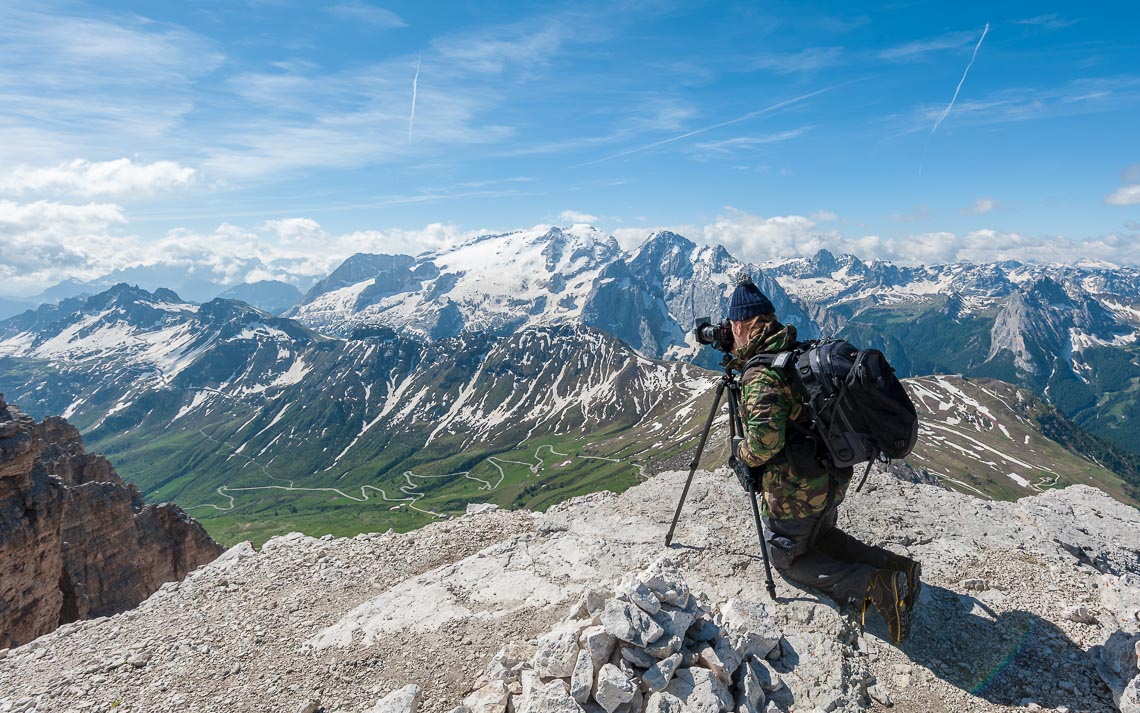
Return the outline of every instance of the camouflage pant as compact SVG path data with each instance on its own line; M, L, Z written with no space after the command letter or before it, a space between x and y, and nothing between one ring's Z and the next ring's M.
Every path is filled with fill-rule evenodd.
M875 570L891 566L893 554L885 549L868 545L840 530L836 525L838 508L834 506L820 515L794 519L764 518L765 536L772 565L787 579L823 592L840 604L860 602L865 596L869 579Z

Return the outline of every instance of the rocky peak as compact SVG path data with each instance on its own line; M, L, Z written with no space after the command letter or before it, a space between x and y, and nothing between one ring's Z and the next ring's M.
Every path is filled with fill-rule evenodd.
M200 526L174 505L144 505L137 488L124 482L105 458L85 452L79 432L63 418L49 418L39 424L0 399L0 547L0 647L19 645L76 620L113 614L132 608L168 581L183 579L189 571L214 559L222 551Z
M810 260L813 270L817 274L811 275L819 277L829 276L836 272L840 269L840 264L833 253L825 249L820 249L816 253Z
M651 271L653 275L686 279L693 275L691 256L696 247L695 243L684 237L668 231L663 231L651 235L630 260L630 266L634 272Z
M358 253L349 257L326 278L313 286L301 301L301 304L308 304L320 295L370 279L383 280L385 275L392 273L405 273L415 266L416 260L410 256L399 255Z

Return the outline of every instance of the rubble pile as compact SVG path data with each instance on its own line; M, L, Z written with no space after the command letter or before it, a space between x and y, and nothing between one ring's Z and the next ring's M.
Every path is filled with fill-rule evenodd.
M691 591L673 561L663 556L638 575L626 575L611 593L590 589L565 620L546 635L526 643L513 643L500 650L475 688L453 713L502 713L505 709L522 713L682 713L754 713L786 710L777 693L785 686L776 667L781 655L782 632L764 604L732 598L718 608Z

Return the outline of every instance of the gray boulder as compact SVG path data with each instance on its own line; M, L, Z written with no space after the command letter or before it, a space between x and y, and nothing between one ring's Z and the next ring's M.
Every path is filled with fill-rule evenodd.
M367 713L417 713L422 695L422 689L417 685L412 684L391 692L386 696L378 701Z

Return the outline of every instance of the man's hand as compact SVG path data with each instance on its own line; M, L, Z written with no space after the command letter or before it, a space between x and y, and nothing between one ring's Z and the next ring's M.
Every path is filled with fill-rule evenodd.
M729 465L734 472L743 489L749 491L759 488L759 484L753 474L750 468L745 462L738 458L737 454L743 445L743 439L738 437L733 439L732 444L732 452L729 458Z

